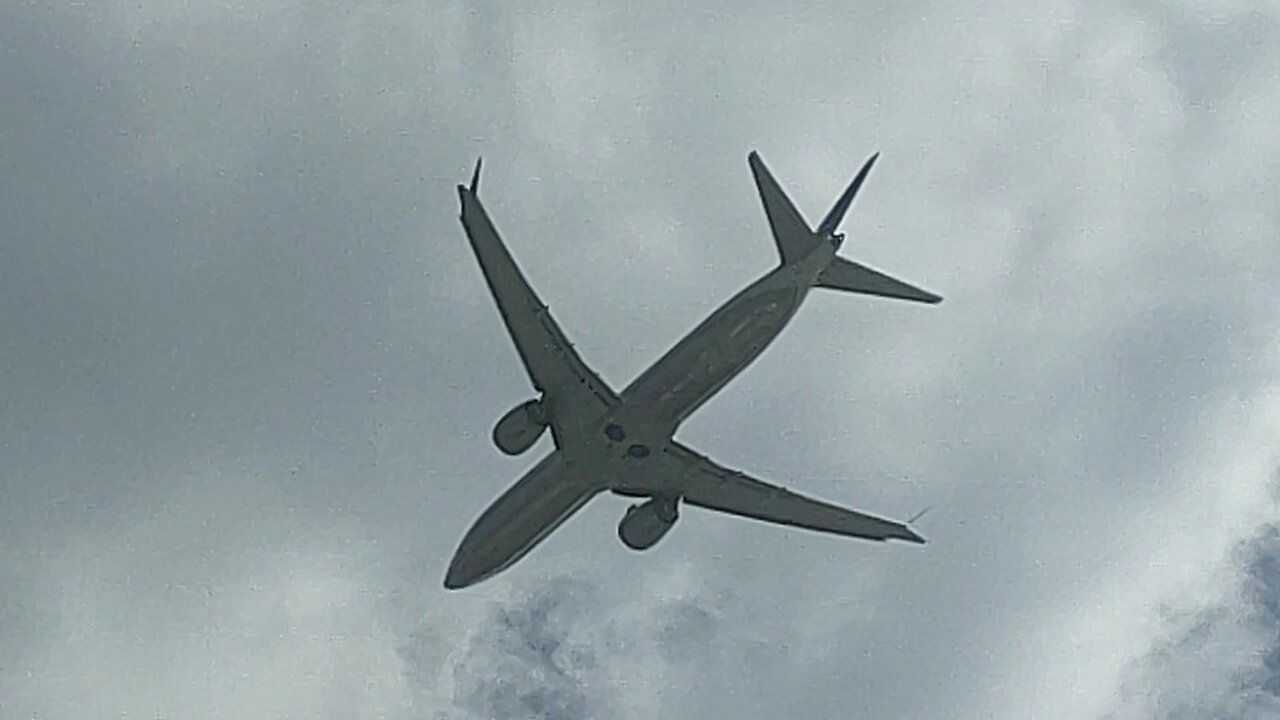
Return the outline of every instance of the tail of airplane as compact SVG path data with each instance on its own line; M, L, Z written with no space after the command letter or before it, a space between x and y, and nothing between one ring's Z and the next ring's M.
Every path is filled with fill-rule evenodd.
M901 281L867 266L836 256L830 265L819 274L816 286L826 288L851 292L932 304L940 303L943 297Z
M752 151L748 158L783 264L797 261L807 256L824 240L842 241L844 237L836 232L853 200L879 156L878 152L869 159L841 195L815 231L807 223L775 179L757 152ZM941 297L861 264L837 256L818 276L815 286L851 292L933 304L942 301Z

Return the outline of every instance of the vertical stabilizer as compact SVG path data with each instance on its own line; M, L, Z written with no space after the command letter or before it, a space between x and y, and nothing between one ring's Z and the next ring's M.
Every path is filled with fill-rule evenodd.
M867 161L836 202L819 226L817 232L820 237L829 237L834 236L847 211L879 156L878 151Z
M816 247L818 242L817 237L786 194L779 185L757 152L753 151L749 154L748 160L778 249L784 263L796 261L804 257Z
M878 152L867 161L827 214L816 231L811 228L782 189L757 152L753 151L748 158L762 202L766 212L777 247L784 263L796 261L806 256L825 238L837 238L836 231L879 156Z

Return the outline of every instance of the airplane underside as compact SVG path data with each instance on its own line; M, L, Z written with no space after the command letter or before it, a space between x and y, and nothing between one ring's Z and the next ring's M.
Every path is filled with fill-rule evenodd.
M680 424L751 364L782 332L814 287L929 303L939 302L941 297L836 255L844 237L835 232L878 155L871 157L815 230L811 229L754 151L748 159L782 263L733 297L675 345L621 393L615 392L584 362L516 265L479 199L479 162L470 186L458 186L463 225L499 311L537 395L502 414L492 431L492 443L509 456L529 451L548 430L556 446L482 513L463 537L443 583L451 590L475 584L510 567L598 494L606 491L641 501L628 507L618 525L619 540L634 551L652 548L672 530L684 505L791 527L882 542L891 538L921 544L925 541L906 525L808 497L724 466L672 438Z

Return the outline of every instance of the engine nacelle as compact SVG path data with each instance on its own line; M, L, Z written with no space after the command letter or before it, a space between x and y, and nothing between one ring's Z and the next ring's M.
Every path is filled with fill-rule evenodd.
M678 496L659 496L640 504L629 507L618 526L619 539L628 547L634 550L646 550L652 547L668 533L678 518Z
M509 455L519 455L534 445L549 424L543 404L540 400L534 399L518 405L506 413L495 425L492 436L494 444L503 452Z

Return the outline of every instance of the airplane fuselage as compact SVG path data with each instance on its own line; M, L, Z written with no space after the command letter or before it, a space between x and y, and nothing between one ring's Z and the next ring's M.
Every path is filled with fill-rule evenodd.
M751 284L721 306L691 331L621 393L623 404L611 414L611 420L624 428L631 422L646 440L661 442L671 437L680 424L753 363L787 326L801 306L818 274L834 256L833 244L823 243L801 262L782 265Z
M731 298L682 339L621 393L622 405L600 416L594 431L582 434L586 442L565 446L491 504L464 537L451 570L455 585L475 583L514 564L591 498L607 489L629 494L651 490L645 461L670 439L680 424L745 369L779 336L801 306L819 272L829 263L835 252L833 244L823 243L801 262L783 265L762 277ZM551 480L551 463L564 463L569 482Z

